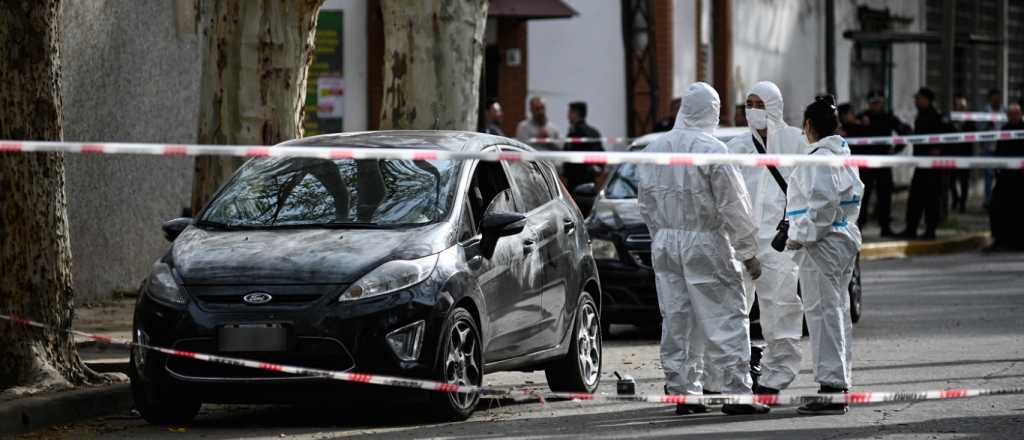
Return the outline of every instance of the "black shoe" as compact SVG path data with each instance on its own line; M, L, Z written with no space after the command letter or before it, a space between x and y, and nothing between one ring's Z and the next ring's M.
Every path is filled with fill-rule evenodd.
M768 394L775 395L780 394L780 390L774 388L762 386L757 386L753 388L753 394L770 395Z
M675 411L676 415L687 415L705 413L709 412L711 410L708 406L700 404L677 404Z
M719 391L715 391L703 390L703 395L720 395L723 394Z
M922 240L936 240L936 233L933 231L928 231L919 238Z
M892 238L897 236L897 234L889 228L887 226L886 228L882 228L880 235L883 238Z
M797 411L799 414L808 415L845 415L848 411L848 405L844 403L811 402L799 407ZM832 395L847 394L848 389L838 388L822 385L818 394L834 394Z
M744 415L765 414L770 412L770 408L766 405L754 403L755 404L725 404L722 408L722 412L728 415Z

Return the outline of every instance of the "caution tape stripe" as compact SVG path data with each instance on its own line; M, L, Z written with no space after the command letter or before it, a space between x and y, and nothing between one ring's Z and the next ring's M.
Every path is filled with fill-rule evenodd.
M994 131L966 132L913 135L901 135L870 137L851 137L846 139L850 145L865 146L880 146L913 144L917 145L934 144L944 144L983 141L992 141L1018 139L1024 138L1024 130L1008 131L992 130ZM526 139L525 142L533 144L568 144L591 143L626 144L634 138L618 137L600 137L586 138L582 137L552 138L536 137Z
M234 146L210 145L173 145L134 143L105 143L46 142L28 141L22 142L0 141L0 153L58 152L105 155L126 154L181 156L217 155L243 157L304 157L330 159L439 160L526 161L546 161L562 163L595 164L618 164L625 163L671 165L703 165L726 164L751 167L778 166L849 166L861 168L883 168L907 166L920 168L957 169L989 168L1024 169L1024 157L972 157L932 156L924 157L864 155L857 156L808 155L710 154L676 153L539 151L535 152L473 152L418 149L367 148ZM1024 130L1012 132L998 132L1000 137L1024 138ZM940 141L948 137L933 136Z
M64 332L99 342L151 350L173 356L189 358L203 361L303 376L319 377L346 382L369 384L452 393L479 393L486 396L507 397L523 396L536 398L543 402L548 399L562 399L580 401L615 401L642 402L658 404L702 404L711 406L729 404L746 404L757 403L780 406L800 405L814 402L827 403L866 404L906 401L941 400L997 395L1024 394L1024 388L986 389L960 389L911 392L857 392L846 394L780 395L666 395L650 394L622 395L544 392L531 389L510 389L482 386L468 386L417 379L317 369L178 350L143 344L123 339L113 338L70 329L61 329L13 315L0 314L0 319L17 324Z
M1003 122L1007 121L1007 117L1005 113L983 112L950 112L950 119L954 121L969 121L992 122Z

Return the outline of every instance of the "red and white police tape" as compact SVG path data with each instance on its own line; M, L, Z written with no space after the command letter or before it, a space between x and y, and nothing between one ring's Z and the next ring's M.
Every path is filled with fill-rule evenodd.
M0 314L0 320L5 320L15 324L65 332L99 342L148 349L169 355L209 362L296 375L319 377L339 381L454 393L478 393L483 396L496 397L533 397L543 402L548 399L561 399L581 401L626 401L662 404L697 404L712 405L758 403L776 406L794 406L813 402L830 403L865 404L908 401L941 400L987 396L1024 394L1024 388L980 389L957 389L908 392L854 392L847 394L823 394L801 395L778 394L748 395L713 395L709 396L644 394L628 395L578 393L543 392L532 389L513 389L482 386L468 386L425 380L361 373L354 373L293 366L231 357L183 351L143 344L127 340L96 335L71 329L62 329L13 315Z
M950 119L954 121L969 121L992 122L1007 122L1007 117L1005 113L987 112L950 112Z
M295 146L279 147L244 145L191 145L136 143L99 143L31 141L0 141L0 153L58 152L101 155L124 154L179 156L215 155L246 157L303 157L329 159L451 160L511 161L547 161L563 163L598 164L612 164L627 163L669 165L697 165L729 164L741 166L851 166L861 168L882 168L906 166L941 169L962 169L981 168L1024 169L1024 157L968 157L936 156L918 157L886 155L836 156L826 155L697 154L685 153L544 151L528 152L503 151L484 152L450 151L425 148L378 148ZM894 144L920 143L929 144L956 143L974 141L1024 139L1024 130L864 138L852 138L848 141L854 145L887 143Z

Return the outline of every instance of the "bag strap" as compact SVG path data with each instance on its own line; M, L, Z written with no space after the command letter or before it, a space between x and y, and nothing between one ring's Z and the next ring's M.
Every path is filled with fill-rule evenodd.
M772 175L782 191L785 195L787 192L788 186L781 174L776 167L771 165L767 167L769 171ZM752 139L755 147L760 154L767 154L764 147L757 138L757 137L752 134Z

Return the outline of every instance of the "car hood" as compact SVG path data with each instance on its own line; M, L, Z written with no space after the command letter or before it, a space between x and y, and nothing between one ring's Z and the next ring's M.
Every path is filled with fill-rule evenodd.
M349 230L334 229L268 230L205 230L191 225L175 240L171 252L172 262L185 285L272 284L344 284L354 282L371 270L388 261L396 259L414 259L443 251L447 241L445 224L405 229L383 229Z
M632 228L645 225L645 222L641 214L637 199L608 199L600 196L595 202L590 215L587 220L589 228L608 230L612 230Z

